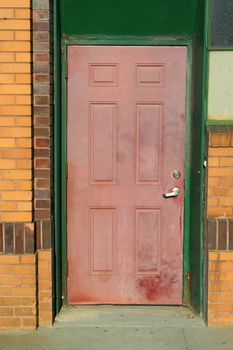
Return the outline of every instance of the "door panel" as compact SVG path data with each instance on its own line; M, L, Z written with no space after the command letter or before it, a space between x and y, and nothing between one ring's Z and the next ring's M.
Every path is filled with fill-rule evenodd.
M69 46L68 51L68 201L68 302L72 304L78 303L119 304L182 304L183 229L184 165L185 133L186 52L186 47L123 47L91 46ZM171 191L175 186L181 189L180 196L165 199L161 194ZM178 170L182 173L178 180L173 177L173 170Z

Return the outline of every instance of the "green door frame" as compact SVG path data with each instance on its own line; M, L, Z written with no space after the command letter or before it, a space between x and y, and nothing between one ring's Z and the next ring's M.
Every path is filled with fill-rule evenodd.
M188 275L190 267L189 264L189 245L190 229L189 225L190 219L190 179L191 175L190 171L191 125L192 95L192 56L193 45L191 40L186 38L177 40L173 39L169 39L159 40L153 37L107 37L96 36L96 37L81 36L64 37L62 39L61 50L61 96L59 86L59 64L56 60L55 93L55 146L55 186L54 190L55 194L55 212L55 250L56 272L56 281L57 295L56 310L59 311L61 305L61 301L58 294L62 292L62 298L65 305L67 302L67 288L66 284L67 270L67 257L66 252L67 244L66 239L67 235L66 198L66 187L67 183L66 172L66 154L67 150L66 145L67 141L66 136L66 108L67 76L66 72L67 68L67 45L114 45L143 46L147 45L152 46L187 46L187 79L186 102L186 135L185 158L185 186L184 209L184 249L183 280L183 301L184 305L189 305ZM202 258L201 260L200 279L202 281ZM202 282L199 289L202 296ZM61 100L61 114L59 110L59 104ZM58 46L55 55L58 59ZM204 156L204 148L201 150ZM203 128L203 123L199 126ZM61 260L61 265L58 261Z

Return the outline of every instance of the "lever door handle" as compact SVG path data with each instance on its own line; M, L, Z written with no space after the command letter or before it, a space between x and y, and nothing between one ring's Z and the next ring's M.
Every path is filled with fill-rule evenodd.
M164 198L168 198L175 197L179 196L179 195L181 191L179 187L174 187L172 190L172 192L164 193L163 196Z

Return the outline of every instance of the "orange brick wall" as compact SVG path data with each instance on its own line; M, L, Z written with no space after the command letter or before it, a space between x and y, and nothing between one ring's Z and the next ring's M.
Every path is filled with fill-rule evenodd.
M47 326L52 325L53 320L52 303L52 254L51 250L38 251L36 254L20 255L0 255L0 330L32 330L39 326Z
M209 252L209 262L208 285L208 326L233 326L233 251L218 251L216 252Z
M27 330L35 329L37 323L36 310L37 306L36 289L36 255L0 255L0 330L22 329Z
M32 121L31 112L31 74L30 70L31 62L30 5L30 0L1 0L0 3L0 222L30 222L32 218L32 153L31 127Z
M233 134L210 134L209 140L208 161L208 216L211 217L231 217L233 214Z
M51 250L42 250L38 252L38 322L39 326L46 326L51 325L53 321L52 312L52 254Z

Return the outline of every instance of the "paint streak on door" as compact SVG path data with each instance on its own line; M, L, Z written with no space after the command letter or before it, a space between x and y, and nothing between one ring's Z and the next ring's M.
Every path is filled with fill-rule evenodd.
M91 303L104 304L182 304L183 227L184 169L185 127L186 59L186 47L141 47L69 46L68 51L68 204L68 303L73 304ZM161 194L171 192L174 187L178 187L182 190L179 196L165 199ZM173 170L178 170L182 173L178 180L173 177Z

